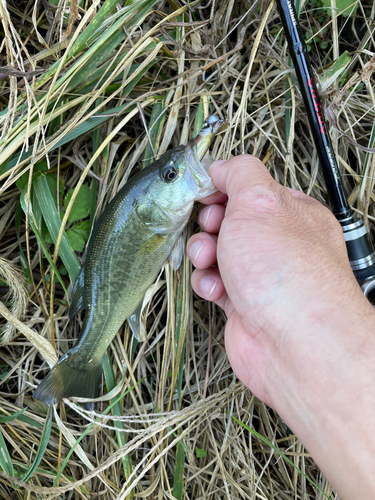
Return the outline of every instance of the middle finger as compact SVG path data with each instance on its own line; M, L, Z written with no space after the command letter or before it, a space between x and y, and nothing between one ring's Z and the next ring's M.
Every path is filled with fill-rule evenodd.
M201 227L206 231L210 233L216 234L219 232L221 224L224 218L225 214L225 208L223 205L213 204L204 208L200 211L198 220Z

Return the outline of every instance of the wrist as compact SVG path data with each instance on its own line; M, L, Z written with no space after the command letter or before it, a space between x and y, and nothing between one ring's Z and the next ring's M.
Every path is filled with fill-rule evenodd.
M375 335L375 310L363 301L361 306L350 310L338 307L331 311L331 315L318 328L300 331L301 343L305 345L303 356L300 350L296 357L291 349L289 353L289 363L279 361L277 371L284 369L284 377L278 376L274 380L282 380L283 387L271 391L278 396L272 398L274 408L307 448L323 472L341 494L345 493L344 498L375 498L375 461L373 457L373 451L375 447Z

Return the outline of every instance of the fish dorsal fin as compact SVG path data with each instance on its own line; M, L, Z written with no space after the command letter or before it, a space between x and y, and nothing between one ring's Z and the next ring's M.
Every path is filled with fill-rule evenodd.
M74 284L73 290L70 299L69 318L71 319L77 314L86 308L86 304L84 300L84 264L80 271Z
M181 235L175 244L172 249L169 257L172 267L175 271L180 267L182 260L184 252L184 241L182 236Z

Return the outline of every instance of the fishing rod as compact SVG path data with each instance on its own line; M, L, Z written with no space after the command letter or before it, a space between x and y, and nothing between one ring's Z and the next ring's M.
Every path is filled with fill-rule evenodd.
M295 69L315 144L324 175L328 196L332 211L341 225L344 234L350 265L357 280L367 298L375 305L375 257L368 240L366 229L362 221L356 218L348 202L344 189L337 162L326 124L312 69L294 5L292 0L276 0L278 9L282 22L290 53Z

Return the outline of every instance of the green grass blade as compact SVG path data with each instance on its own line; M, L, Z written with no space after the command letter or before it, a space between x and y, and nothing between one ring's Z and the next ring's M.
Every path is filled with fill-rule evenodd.
M75 444L69 451L58 473L54 482L53 486L56 486L60 478L65 467L68 462L70 457L74 451L75 448L84 437L89 433L96 423L100 423L100 417L95 420L95 423L91 423L82 433L80 437L77 439ZM105 415L124 397L132 390L133 390L135 386L132 386L109 405L103 413ZM137 382L137 385L141 383L144 379L143 378Z
M181 333L182 325L183 303L183 297L181 284L179 282L177 290L176 318L176 335L177 353L181 351L182 352L179 366L178 370L177 383L177 387L179 408L181 408L182 388L183 377L185 358L185 351L186 335L186 331L182 336ZM183 345L179 346L182 338Z
M44 428L41 437L40 443L33 463L28 471L23 478L23 481L26 482L28 481L40 463L43 457L48 444L51 432L52 426L52 406L50 406L48 411Z
M236 421L240 425L249 432L258 438L269 446L296 470L306 478L308 482L316 488L329 500L330 500L330 497L326 495L322 489L313 481L301 470L284 454L283 454L281 450L274 445L267 439L259 433L253 429L252 429L238 419L232 415L232 419Z
M12 461L10 456L4 439L1 430L0 431L0 468L10 476L14 476L14 471Z
M321 93L328 89L332 85L335 80L339 78L351 61L352 57L350 56L348 51L344 51L337 60L335 60L319 79L319 92Z
M121 29L110 36L106 41L106 42L97 47L95 52L90 55L85 63L80 65L80 60L76 63L79 69L71 68L75 73L68 84L66 92L72 91L75 88L90 77L90 82L96 74L95 69L109 57L112 52L122 41L126 35L121 26ZM107 74L110 74L111 68L107 68ZM104 68L100 68L102 73L102 77L104 73ZM112 68L115 68L115 64L111 63Z
M175 466L174 475L173 492L173 496L178 500L182 500L183 494L183 477L185 461L185 451L183 443L181 441L177 443L177 448Z
M166 108L163 101L159 101L161 102L157 102L153 105L149 125L151 142L153 146L156 155L160 145L161 135L162 130L164 122L166 118ZM146 149L145 158L145 162L144 166L148 165L154 160L152 157L152 151L149 142Z
M193 134L194 139L198 134L202 128L204 120L204 105L203 96L201 96L199 105L195 121L195 122ZM207 106L209 102L209 96L207 96Z
M95 221L95 217L97 204L97 188L98 182L95 176L92 180L91 189L91 197L90 218L90 222L89 226L91 230ZM93 150L94 154L97 151L100 145L100 129L98 128L92 134ZM98 160L97 158L93 164L93 171L96 176L98 172ZM102 101L102 98L98 98L96 102L96 106L100 105Z
M178 369L177 380L177 388L179 409L181 408L182 398L182 388L185 359L186 329L186 322L184 316L183 318L184 312L189 310L188 303L184 304L184 299L183 288L180 281L177 288L176 313L176 330L177 358L181 352L181 356ZM178 500L182 500L184 486L183 479L184 467L186 455L184 442L180 441L177 445L175 465L173 484L173 496ZM180 429L177 433L180 434Z
M29 223L34 233L35 234L43 252L46 258L54 271L55 274L63 288L66 295L68 295L65 285L58 270L53 261L49 253L42 237L38 229L39 225L36 223L34 214L32 209L32 205L30 201L29 218ZM25 199L27 189L26 187L23 193L22 192L20 203L25 215L27 210Z
M111 391L116 385L116 379L115 379L111 363L110 362L107 352L103 358L103 370L105 381L108 391ZM132 464L130 455L126 455L121 459L122 461L123 467L126 480L129 478L132 472ZM112 415L117 417L119 416L123 417L123 412L122 408L121 401L111 401L111 403L115 403L112 408ZM126 437L124 433L116 431L116 436L119 447L125 446L126 442ZM121 421L113 420L113 426L119 429L123 429L123 425ZM134 494L134 491L130 497L133 498Z
M43 426L43 425L34 419L30 417L23 415L22 415L18 417L18 420L29 425L33 427L40 428L44 427Z
M63 76L55 83L54 90L58 88L73 74L78 70L79 72L86 61L90 61L91 57L97 52L98 61L100 58L99 52L103 51L106 52L103 46L108 39L113 36L118 32L116 47L127 34L122 30L124 22L128 29L132 25L136 25L153 6L157 0L138 0L128 5L125 13L113 23L113 25L108 27L105 22L107 18L119 1L120 0L107 0L88 26L80 35L66 57L65 64L74 57L75 58L89 46L89 48ZM59 60L53 64L48 72L43 75L37 83L36 88L38 88L52 76L60 65L61 61ZM40 101L44 101L44 96L40 96ZM96 40L92 39L95 34ZM137 9L140 10L136 16Z
M127 108L127 112L131 112L136 106L127 104L103 111L98 112L96 116L88 119L66 135L50 148L49 151L52 151L56 149L99 126L108 120L116 114L120 115L123 110ZM19 162L26 160L32 156L32 151L30 151L22 154L23 155L18 154L11 158L4 168L0 169L0 174L3 174L15 166Z
M43 217L48 229L55 244L56 244L61 225L61 221L53 198L50 191L45 174L40 174L35 179L33 184ZM77 257L72 249L68 238L64 232L59 251L60 256L72 280L75 281L80 270L80 265Z
M367 180L367 176L366 175L369 162L370 158L372 158L372 154L368 153L366 153L366 155L362 172L361 180L361 184ZM369 148L373 148L375 143L375 123L374 121L372 128L371 134L368 146Z
M15 419L19 419L19 418L27 408L26 406L25 408L13 414L8 416L2 415L0 417L0 423L11 422L15 420Z
M120 0L106 0L89 24L79 36L67 55L66 62L68 62L72 57L76 57L80 52L86 48L86 43L100 27L104 21L108 18ZM45 74L43 74L37 83L38 88L50 79L49 78L55 73L60 63L58 59Z
M21 244L21 238L20 231L22 220L22 208L20 203L17 207L15 214L15 226L16 234L19 245L20 256L20 260L23 271L28 283L31 283L31 273L29 265Z

